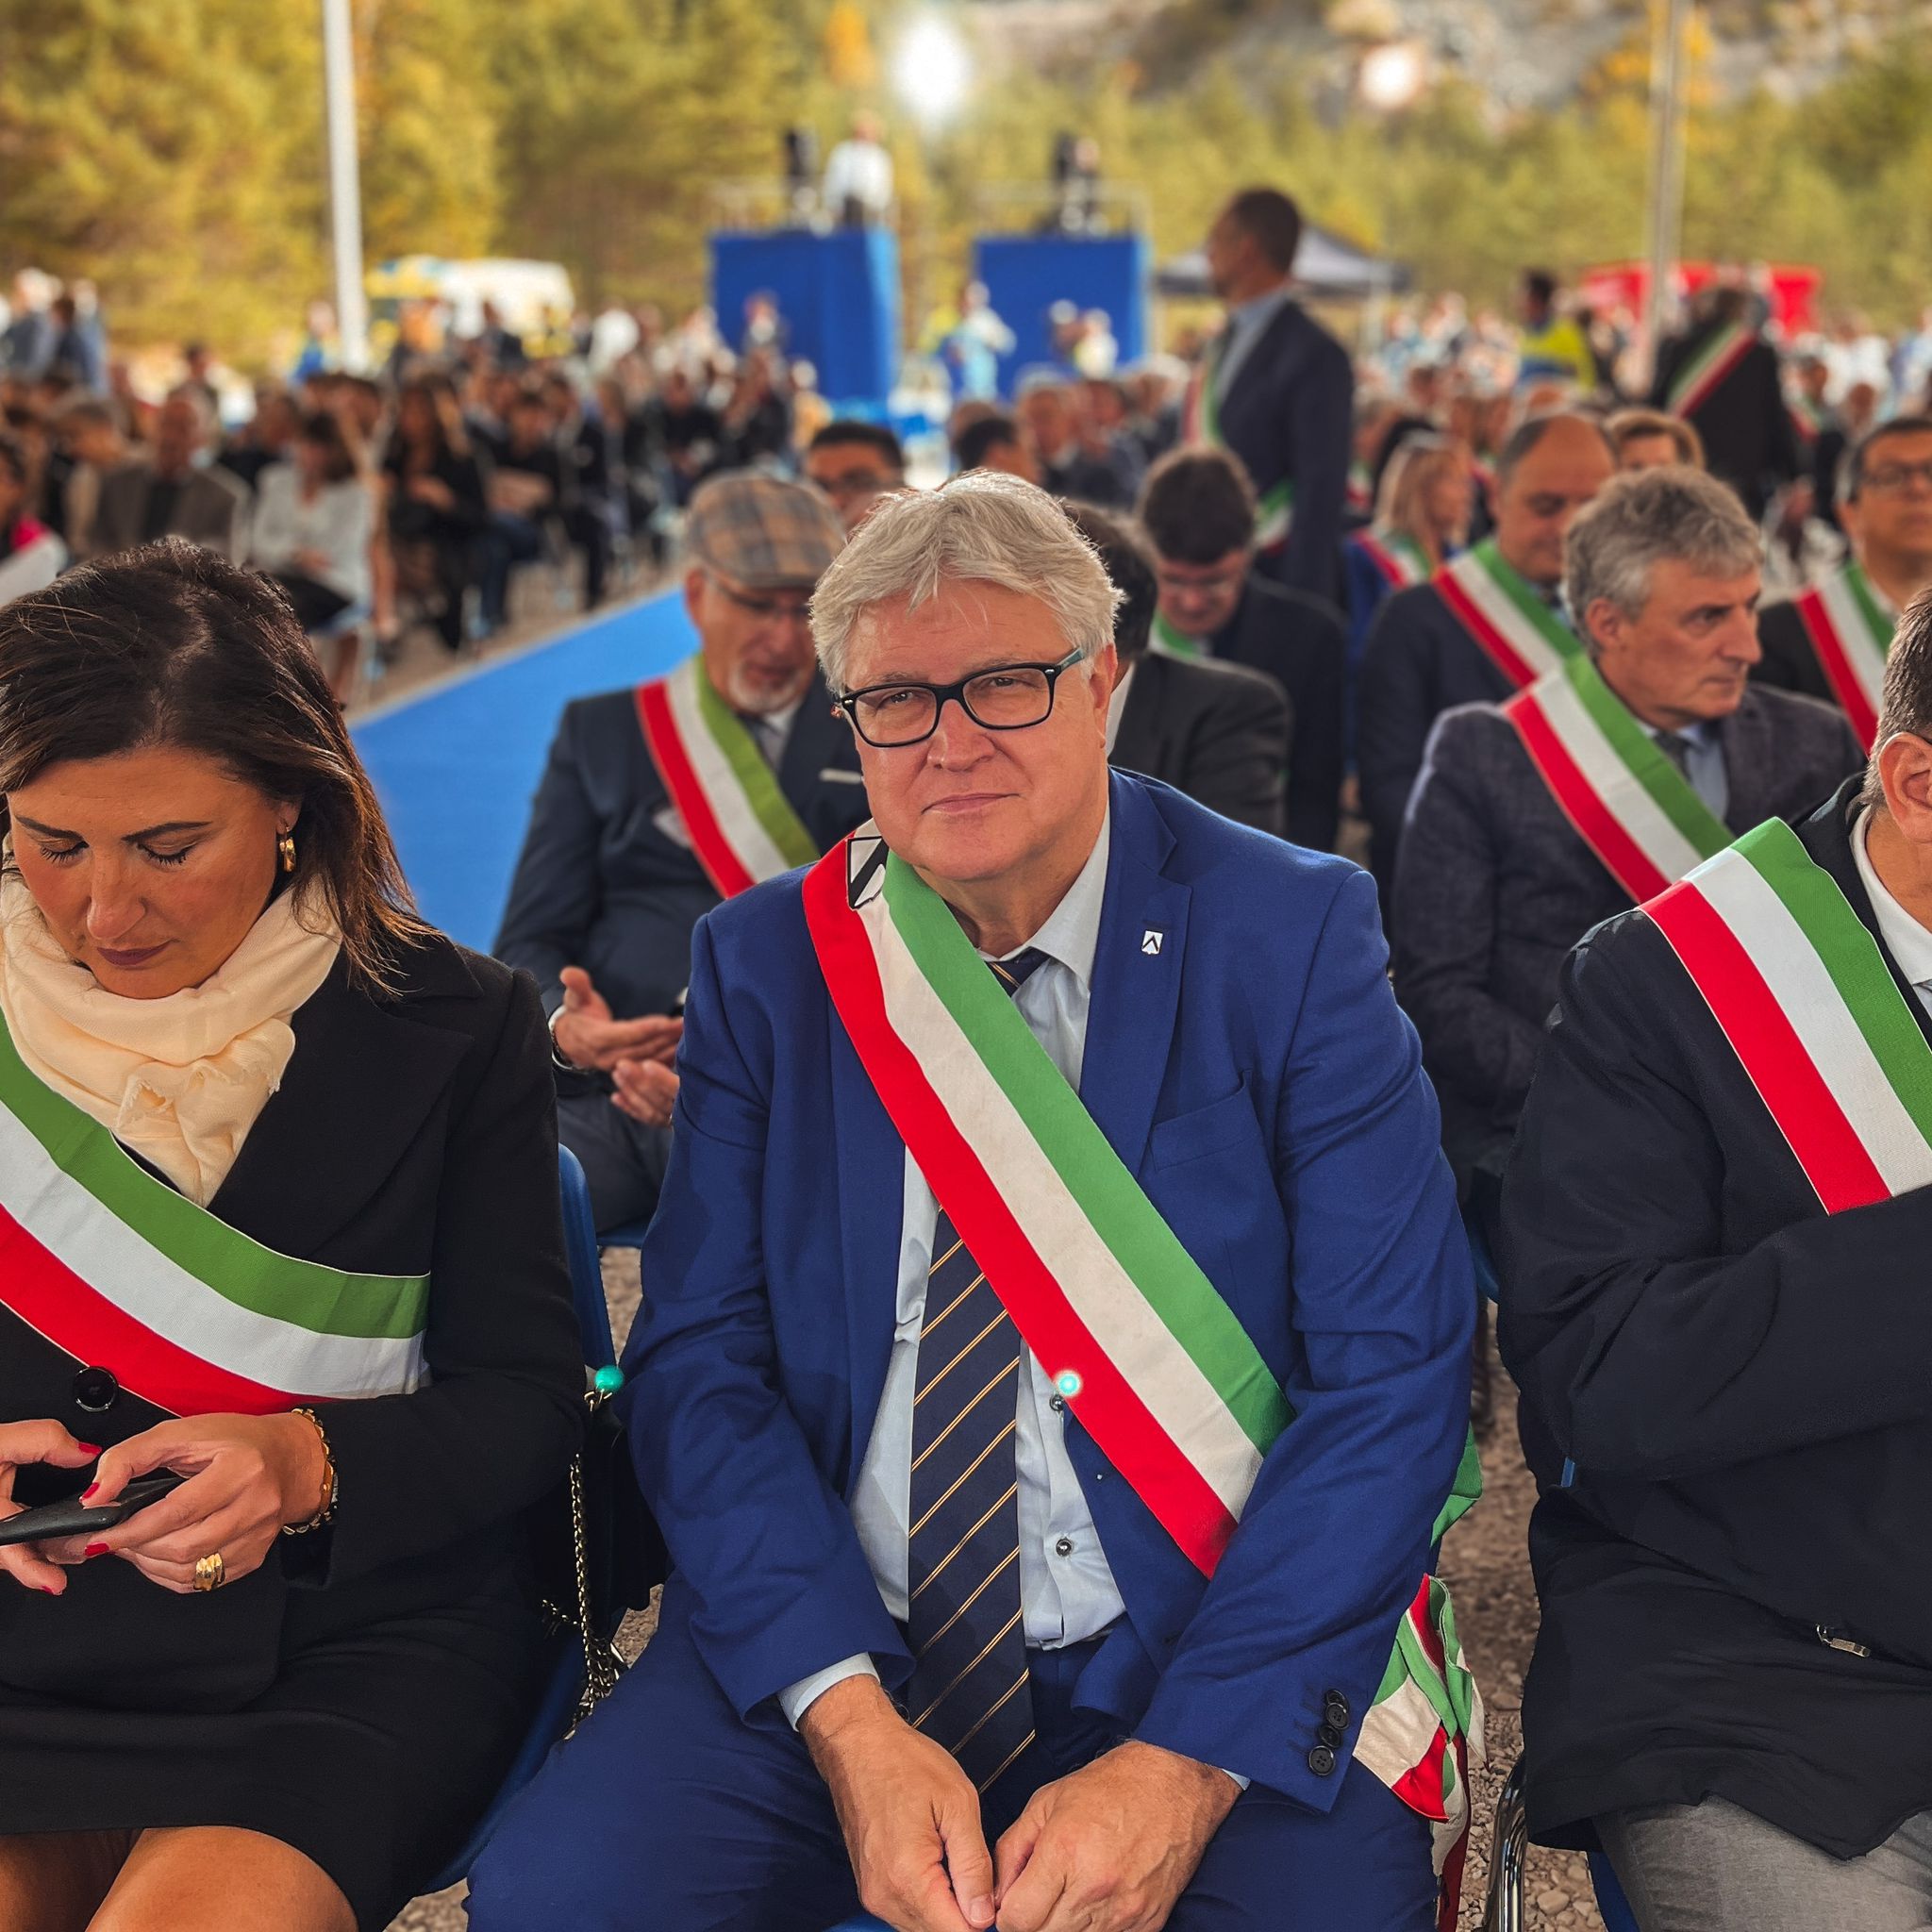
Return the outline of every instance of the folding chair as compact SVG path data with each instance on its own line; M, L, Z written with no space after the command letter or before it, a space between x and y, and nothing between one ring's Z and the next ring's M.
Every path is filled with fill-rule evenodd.
M1524 1870L1527 1840L1524 1766L1519 1758L1498 1797L1482 1932L1524 1932ZM1589 1854L1589 1864L1598 1910L1607 1932L1639 1932L1638 1924L1607 1857L1601 1851Z
M578 1630L566 1625L550 1640L553 1654L543 1693L524 1741L495 1796L444 1871L424 1889L425 1892L443 1891L465 1878L512 1801L534 1777L554 1747L571 1730L586 1678L584 1652ZM574 1305L579 1326L585 1361L594 1385L608 1392L620 1383L586 1181L575 1156L559 1147L558 1165L566 1248ZM597 1634L606 1641L614 1636L614 1628Z

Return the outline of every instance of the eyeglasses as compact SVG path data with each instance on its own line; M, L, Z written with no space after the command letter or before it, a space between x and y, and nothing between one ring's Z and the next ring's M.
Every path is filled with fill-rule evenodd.
M1914 478L1932 489L1932 460L1915 463L1893 462L1875 467L1866 472L1861 480L1862 488L1880 494L1901 493Z
M820 490L836 501L842 501L862 496L874 496L902 487L903 478L861 471L846 473L829 477L812 479Z
M781 601L755 595L740 591L714 571L708 573L709 579L730 602L748 613L765 621L790 621L804 625L809 623L809 599L798 602Z
M923 742L935 733L945 703L956 699L969 719L986 730L1007 731L1029 728L1045 721L1052 709L1058 676L1082 660L1078 648L1056 663L1026 663L992 667L952 684L903 683L880 684L847 693L837 701L860 738L874 748L898 748Z

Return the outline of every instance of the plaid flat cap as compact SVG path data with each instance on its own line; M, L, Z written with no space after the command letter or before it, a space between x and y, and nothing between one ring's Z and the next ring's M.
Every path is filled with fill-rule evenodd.
M829 501L813 487L748 470L712 477L694 493L688 514L685 541L691 556L750 591L813 587L844 544L844 530Z

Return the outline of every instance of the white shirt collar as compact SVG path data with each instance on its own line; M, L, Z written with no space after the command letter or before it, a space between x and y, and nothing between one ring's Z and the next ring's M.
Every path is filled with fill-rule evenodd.
M1097 949L1110 841L1110 804L1091 855L1065 895L1026 944L1003 958L1031 947L1069 969L1084 986L1090 984Z
M1932 986L1932 933L1906 909L1879 878L1867 855L1867 837L1873 811L1867 808L1855 824L1852 848L1857 873L1870 899L1881 940L1901 973L1916 987Z

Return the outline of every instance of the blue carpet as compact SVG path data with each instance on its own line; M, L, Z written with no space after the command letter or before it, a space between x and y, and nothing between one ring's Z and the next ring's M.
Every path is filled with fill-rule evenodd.
M407 875L425 918L467 946L488 952L493 940L525 825L530 802L562 707L575 697L636 683L665 672L691 651L695 641L679 592L674 591L590 622L542 645L373 712L352 733L389 818Z

